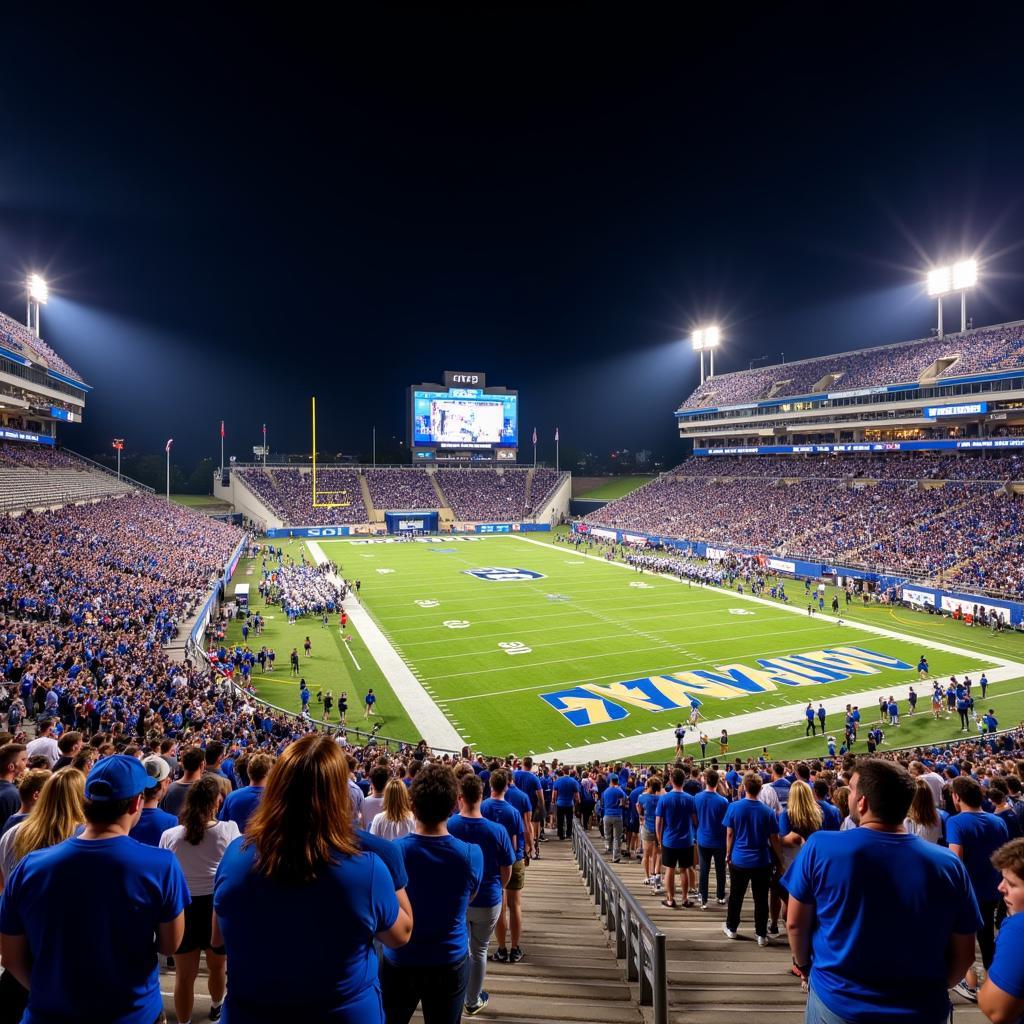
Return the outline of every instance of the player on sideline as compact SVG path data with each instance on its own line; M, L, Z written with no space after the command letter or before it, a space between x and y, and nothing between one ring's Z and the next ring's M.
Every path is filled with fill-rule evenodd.
M694 698L691 698L690 705L691 708L689 718L689 725L695 730L701 717L699 709L700 705L698 701Z
M374 715L374 706L376 702L376 696L375 696L372 688L370 688L367 693L364 699L365 710L364 715L364 720L365 720Z
M676 740L676 748L675 753L676 757L683 757L686 731L686 727L680 722L677 726L674 732Z

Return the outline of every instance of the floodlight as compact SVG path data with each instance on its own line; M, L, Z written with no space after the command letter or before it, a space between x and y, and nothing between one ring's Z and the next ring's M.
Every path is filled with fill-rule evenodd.
M720 338L720 329L716 326L710 326L704 330L704 348L714 348L719 344Z
M44 279L39 274L31 274L28 279L28 291L30 300L40 304L46 304L48 299L48 287Z
M975 285L977 281L977 262L973 258L959 262L954 265L952 271L952 283L954 291L962 291Z
M927 287L929 296L938 297L951 291L951 270L949 266L934 269L928 272L927 279Z
M704 348L704 332L701 328L697 330L693 331L691 341L692 339L692 346L694 351L702 351Z

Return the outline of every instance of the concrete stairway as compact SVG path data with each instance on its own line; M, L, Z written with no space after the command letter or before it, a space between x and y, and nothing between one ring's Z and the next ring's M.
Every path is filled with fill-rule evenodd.
M806 999L798 979L790 974L791 960L784 924L780 922L780 936L772 938L769 947L759 949L754 936L752 894L748 891L736 940L730 940L722 933L727 909L715 903L715 874L713 868L709 888L711 899L708 909L690 908L669 909L661 906L662 896L643 884L641 862L624 860L614 867L656 925L666 934L670 1024L741 1024L768 1021L772 1024L803 1024ZM953 994L957 1021L983 1024L985 1018L974 1005ZM603 853L603 845L599 836L592 830L591 837Z
M438 498L439 524L443 527L449 527L454 521L454 513L451 507L449 500L441 487L435 470L429 469L425 471Z
M376 510L372 500L366 478L361 471L358 475L358 481L361 495L367 514L368 522L373 523L385 522L385 512Z
M542 845L542 858L531 862L523 895L524 929L521 942L526 958L516 965L489 963L485 986L491 1000L478 1019L496 1024L543 1021L547 1024L643 1024L635 993L625 981L624 968L618 963L573 860L570 843L555 840ZM197 997L192 1019L196 1024L207 1019L209 1008L204 966L196 986ZM173 972L161 967L161 987L168 1019L173 1021ZM423 1022L419 1012L413 1021ZM267 975L273 976L272 960Z

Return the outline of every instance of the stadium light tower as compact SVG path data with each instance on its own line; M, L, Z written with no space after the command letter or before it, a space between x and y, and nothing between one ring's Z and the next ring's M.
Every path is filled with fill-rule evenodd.
M693 331L692 338L692 346L694 350L700 353L701 377L701 385L706 381L704 354L706 350L709 354L710 366L710 372L707 376L714 377L714 352L720 342L720 329L716 326L711 326Z
M40 275L32 273L27 279L27 327L35 333L38 338L40 335L40 306L48 302L48 287L44 279Z
M966 259L949 266L935 268L928 272L927 279L928 295L937 299L937 333L940 338L944 336L943 323L943 297L953 292L959 292L961 300L961 333L967 329L966 303L966 291L977 284L977 261L973 259Z

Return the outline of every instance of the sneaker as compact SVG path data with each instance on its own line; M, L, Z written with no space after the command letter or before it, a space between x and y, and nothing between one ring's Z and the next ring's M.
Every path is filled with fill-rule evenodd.
M768 936L757 936L757 943L759 947L765 947L769 945L769 941Z
M621 863L621 857L617 857L613 858L613 864L617 864Z
M468 1005L465 1006L464 1011L467 1016L474 1016L482 1011L489 1001L489 996L487 992L481 991L479 994L479 1001L475 1006L471 1007Z
M223 1003L219 1004L211 1004L209 1016L210 1021L218 1021L221 1019Z
M723 925L723 932L727 938L732 939L737 939L737 932L730 930L727 925Z
M968 985L966 979L963 979L955 985L953 990L964 998L972 1002L977 1003L978 999L977 989Z
M521 962L524 958L524 953L520 947L512 947L509 953L509 963L515 964Z
M545 833L541 833L539 837L539 841L542 842L548 842L548 838Z
M724 906L728 903L726 898L718 898L716 901L717 905Z
M535 850L533 859L538 859L542 858L540 853L539 848Z
M777 923L769 923L767 931L769 936L778 936L780 933L779 927Z
M499 947L491 956L490 958L493 962L502 963L509 963L509 951L504 947Z
M699 905L699 909L703 911L708 909L709 905L708 901L702 901Z

